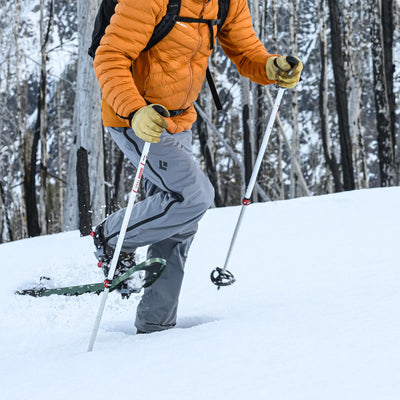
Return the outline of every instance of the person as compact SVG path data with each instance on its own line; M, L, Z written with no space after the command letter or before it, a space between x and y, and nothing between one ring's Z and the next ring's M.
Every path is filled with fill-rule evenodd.
M192 126L197 118L193 104L202 88L208 62L216 36L225 53L236 66L240 74L261 85L277 84L290 89L298 83L302 67L300 60L296 65L289 64L284 56L269 54L254 32L250 13L246 0L231 0L225 22L217 35L217 25L190 21L190 19L218 20L218 0L182 0L179 16L188 18L176 22L172 30L150 50L144 51L155 27L166 13L168 0L120 0L95 54L94 69L102 91L102 116L104 126L128 159L137 166L145 142L152 143L143 175L145 182L146 198L134 205L116 271L117 276L134 264L135 249L148 245L148 257L162 257L167 263L164 272L156 282L145 290L137 308L135 324L138 333L148 333L172 328L176 324L178 301L184 273L185 262L200 219L213 202L214 192L211 183L195 161L191 152ZM106 272L111 259L125 212L124 208L108 216L95 230L95 244Z

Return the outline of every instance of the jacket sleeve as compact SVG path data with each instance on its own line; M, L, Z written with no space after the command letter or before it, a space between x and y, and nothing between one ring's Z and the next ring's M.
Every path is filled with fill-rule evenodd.
M221 46L225 53L236 66L240 74L248 78L252 81L264 85L277 82L268 79L266 73L266 60L273 55L269 54L262 43L256 36L252 23L250 12L246 0L231 0L229 11L225 22L217 37Z
M102 91L103 99L111 106L118 116L125 118L132 112L146 105L146 101L140 94L135 84L130 70L132 63L146 46L152 34L160 9L158 2L145 0L120 0L96 52L94 62L94 69Z

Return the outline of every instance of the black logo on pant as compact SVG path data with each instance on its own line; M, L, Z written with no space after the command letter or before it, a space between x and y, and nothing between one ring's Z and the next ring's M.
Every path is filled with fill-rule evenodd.
M168 163L165 161L159 160L159 168L166 171L168 166Z

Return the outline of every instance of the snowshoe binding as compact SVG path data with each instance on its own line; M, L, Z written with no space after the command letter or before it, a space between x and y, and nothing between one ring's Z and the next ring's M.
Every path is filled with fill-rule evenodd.
M102 270L107 279L112 259L115 250L108 244L104 234L104 221L96 227L94 231L91 232L96 250L94 254L98 260L98 267L103 269ZM133 293L139 293L143 286L143 282L146 277L145 271L138 271L129 278L119 284L116 289L121 295L122 298L128 298ZM122 275L136 265L134 252L131 253L121 252L117 264L114 276L116 278Z

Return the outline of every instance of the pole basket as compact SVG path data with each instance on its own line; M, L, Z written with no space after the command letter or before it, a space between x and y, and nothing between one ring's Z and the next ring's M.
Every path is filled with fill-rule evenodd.
M218 288L219 290L221 286L229 286L233 284L236 280L232 273L231 272L227 270L223 270L223 269L218 267L212 271L210 276L212 283L219 287Z

